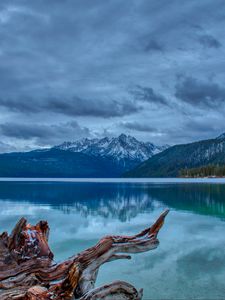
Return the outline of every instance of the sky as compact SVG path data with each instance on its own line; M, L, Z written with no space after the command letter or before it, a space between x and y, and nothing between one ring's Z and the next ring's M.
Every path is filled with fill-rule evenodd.
M116 136L122 133L129 134L140 140L152 142L159 145L184 143L215 137L225 132L225 4L224 0L106 0L43 0L27 1L1 0L0 5L0 152L27 150L42 147L46 147L86 137L96 138Z

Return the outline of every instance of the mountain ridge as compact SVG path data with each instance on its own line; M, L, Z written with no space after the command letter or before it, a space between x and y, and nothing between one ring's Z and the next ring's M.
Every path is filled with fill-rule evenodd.
M150 142L145 142L139 141L135 138L129 135L121 134L117 137L108 138L110 137L90 139L86 138L72 142L65 142L59 145L54 147L54 149L58 149L66 151L77 152L86 154L90 156L100 157L105 160L105 159L109 159L113 161L119 167L125 169L130 169L136 165L146 160L152 156L164 150L169 147L168 145L158 146Z
M82 153L69 153L55 149L49 149L47 150L35 150L28 152L17 152L1 154L0 157L0 177L51 177L53 178L58 177L104 177L106 173L104 170L110 165L103 162L103 161L97 158L92 158Z
M122 135L116 138L88 139L72 142L66 142L60 145L50 148L38 149L26 152L13 152L0 154L0 177L76 177L81 177L85 178L90 177L120 177L126 171L136 166L145 159L153 155L155 151L160 151L161 148L151 143L147 143L141 142L130 136Z
M223 134L213 139L203 140L186 144L175 145L158 154L155 155L139 165L133 169L123 174L124 177L176 177L179 175L179 171L183 169L204 166L210 164L219 164L217 165L225 164L225 134Z

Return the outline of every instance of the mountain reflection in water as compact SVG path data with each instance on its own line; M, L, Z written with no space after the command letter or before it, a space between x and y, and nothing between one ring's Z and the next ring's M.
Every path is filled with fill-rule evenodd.
M0 182L0 200L4 200L9 199L10 201L35 203L42 204L49 204L52 208L61 210L65 213L72 213L78 211L85 216L90 215L100 215L106 218L109 217L117 218L121 221L129 220L133 217L142 212L150 212L156 207L168 207L177 210L191 211L193 213L209 215L225 218L225 186L221 184L175 184L153 185L149 184L107 183L66 183L32 182L28 183L18 182Z

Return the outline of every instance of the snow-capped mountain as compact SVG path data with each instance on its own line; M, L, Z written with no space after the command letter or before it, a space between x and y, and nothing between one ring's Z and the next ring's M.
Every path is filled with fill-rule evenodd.
M152 143L139 141L135 138L129 135L121 134L120 136L111 138L107 137L99 139L89 139L87 138L72 142L66 142L53 148L57 149L74 152L80 152L92 156L99 157L105 159L109 159L121 166L125 171L144 161L156 154L164 150L169 147L167 145L163 146L157 146Z

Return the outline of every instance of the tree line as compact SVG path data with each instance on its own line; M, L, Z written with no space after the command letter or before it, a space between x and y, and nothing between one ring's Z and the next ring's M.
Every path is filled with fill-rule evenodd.
M211 165L204 166L193 168L185 168L180 170L179 175L181 177L215 177L213 176L220 177L224 177L225 175L225 165L215 165L211 164Z

